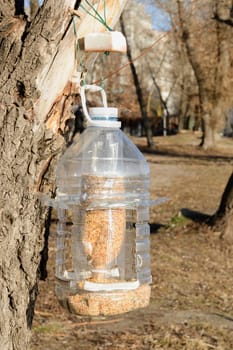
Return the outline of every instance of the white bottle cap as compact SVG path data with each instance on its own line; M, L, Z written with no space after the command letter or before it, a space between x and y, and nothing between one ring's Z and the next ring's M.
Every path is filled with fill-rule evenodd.
M121 122L117 120L118 116L118 109L113 107L95 107L93 108L89 108L89 113L90 119L87 120L87 126L94 126L109 127L118 128L121 126Z
M80 92L83 110L84 114L86 118L86 125L89 126L98 126L105 127L120 128L121 124L121 122L117 121L118 114L118 110L119 109L111 107L113 108L107 106L107 100L105 91L102 87L94 85L84 85L83 87L82 85ZM85 92L85 90L90 90L96 92L96 91L100 91L102 96L103 106L105 107L97 107L91 108L87 111Z

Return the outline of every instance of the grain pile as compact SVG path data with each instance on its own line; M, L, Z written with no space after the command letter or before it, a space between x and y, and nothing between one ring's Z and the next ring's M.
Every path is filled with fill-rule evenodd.
M98 276L99 281L106 278L108 276L103 276L99 271L109 270L114 267L115 264L123 243L125 234L125 209L112 209L108 210L102 209L104 210L91 210L86 212L85 217L85 226L82 239L85 252L92 265L93 269Z
M82 204L81 217L80 220L83 224L83 230L81 239L84 247L84 251L92 267L93 276L99 280L104 282L107 277L111 278L111 276L107 276L103 271L111 270L117 262L120 251L125 238L126 216L125 209L109 208L101 208L101 197L111 197L114 199L121 196L124 190L123 181L118 179L109 179L104 177L90 176L84 176L82 180L82 190L85 195ZM90 210L88 208L94 201L100 201L99 205L100 209L98 207Z
M111 292L111 294L103 292L102 293L92 292L88 292L68 297L68 302L69 310L74 313L85 316L85 315L92 316L111 316L119 314L124 313L140 308L148 306L150 298L151 290L150 285L142 285L135 290L123 291L117 291Z

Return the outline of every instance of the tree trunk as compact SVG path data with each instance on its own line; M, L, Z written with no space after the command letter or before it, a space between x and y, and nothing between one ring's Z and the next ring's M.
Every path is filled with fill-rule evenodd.
M78 8L80 1L70 0L47 0L37 14L36 18L30 23L26 21L26 17L21 15L25 9L17 7L21 2L9 0L6 7L6 0L0 0L0 13L1 17L0 30L0 137L1 148L0 165L0 213L1 221L0 242L0 304L1 308L0 321L1 349L8 350L26 350L28 346L37 292L37 280L40 273L39 269L45 250L45 237L47 233L45 226L45 221L49 214L48 210L41 206L39 192L45 192L51 196L54 192L54 182L53 169L56 162L56 158L64 143L62 138L58 133L63 122L61 112L58 106L64 89L74 70L74 43L75 39L71 17L70 9ZM78 35L82 36L92 30L102 32L105 28L85 13L81 13L75 20L78 30ZM105 1L108 8L107 17L110 25L114 26L124 6L126 0L116 2Z
M168 122L170 115L169 110L167 105L167 101L164 99L162 94L161 89L157 82L154 74L150 66L150 65L148 61L148 65L151 76L154 86L155 87L158 94L161 105L163 108L163 135L166 136L167 136L168 128L167 122Z
M216 137L215 129L212 125L211 127L211 117L210 113L206 112L202 117L202 123L203 121L202 130L202 140L200 146L201 146L205 149L207 149L215 147L216 143L215 135Z
M26 349L29 341L33 315L33 311L37 293L37 281L42 249L43 251L44 222L46 218L46 210L41 205L37 190L43 190L46 185L48 191L52 191L52 185L49 179L44 180L43 176L49 168L59 147L56 142L56 138L50 132L45 130L44 123L46 115L37 115L35 108L36 104L43 92L36 87L36 80L41 74L46 60L50 60L55 55L56 47L60 42L65 29L69 24L68 7L60 1L60 6L44 7L40 14L40 20L31 29L23 17L13 17L14 13L22 15L23 11L22 7L17 7L14 12L4 18L1 24L0 55L2 59L0 65L1 72L0 82L1 86L0 123L1 154L0 161L1 214L0 281L0 294L1 312L0 316L1 344L2 349L7 350ZM53 45L47 39L50 32L54 32ZM62 9L64 16L61 22L60 15ZM70 0L68 5L73 5ZM50 6L54 2L50 1ZM50 17L50 21L45 20Z
M225 240L227 244L233 244L233 173L232 173L228 181L223 193L218 209L214 215L210 220L210 224L214 226L217 230L221 232L221 237Z
M9 0L9 1L2 2L1 0L0 15L0 23L2 19L8 16L12 16L16 12L15 3L13 0Z
M200 111L202 122L202 131L203 131L201 144L205 149L210 148L215 146L215 131L216 117L213 112L215 101L213 101L213 96L217 94L218 87L216 87L217 83L213 88L209 82L207 76L205 79L203 78L206 74L206 68L202 62L202 58L198 53L196 49L197 43L193 40L193 36L195 38L195 33L192 32L193 29L189 27L188 23L189 21L185 12L185 7L182 0L177 0L177 5L181 36L184 46L186 49L187 56L194 73L196 80L199 92L200 107ZM218 64L216 64L215 69L214 76L218 74ZM216 43L217 47L215 49L217 53L219 49L218 45L219 43L217 40Z
M137 72L133 61L130 47L129 43L127 39L127 35L124 22L123 16L121 16L120 19L121 30L125 37L126 37L127 43L127 54L130 65L130 67L132 74L135 87L139 106L140 108L143 125L146 134L147 142L148 147L152 147L154 145L153 138L152 128L148 117L146 109L146 105L143 100L143 95L140 82L139 81Z
M223 216L229 211L233 209L233 172L229 179L222 196L221 200L220 205L216 214L218 217L222 217Z

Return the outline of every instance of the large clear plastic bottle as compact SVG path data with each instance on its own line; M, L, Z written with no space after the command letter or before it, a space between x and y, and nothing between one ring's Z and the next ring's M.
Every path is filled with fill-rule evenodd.
M60 160L57 171L57 180L58 192L57 196L58 208L57 250L56 261L56 293L59 300L68 310L79 315L96 316L107 316L127 312L134 309L147 306L150 298L150 284L151 280L150 263L150 232L148 223L150 198L149 189L149 167L144 157L134 144L130 141L120 129L120 124L117 120L117 108L93 108L89 110L90 117L85 130L81 135L77 142L71 145Z

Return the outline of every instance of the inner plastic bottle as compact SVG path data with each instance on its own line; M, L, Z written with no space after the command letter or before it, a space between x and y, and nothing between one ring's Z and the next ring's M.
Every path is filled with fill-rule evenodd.
M90 316L106 316L119 314L149 305L151 276L150 265L150 230L148 225L150 200L149 185L149 167L144 157L138 149L126 136L120 129L120 123L117 119L117 108L104 108L90 108L89 112L91 119L87 124L87 128L80 136L77 142L70 146L60 160L57 171L57 197L59 222L57 232L56 276L56 294L62 305L75 314Z

